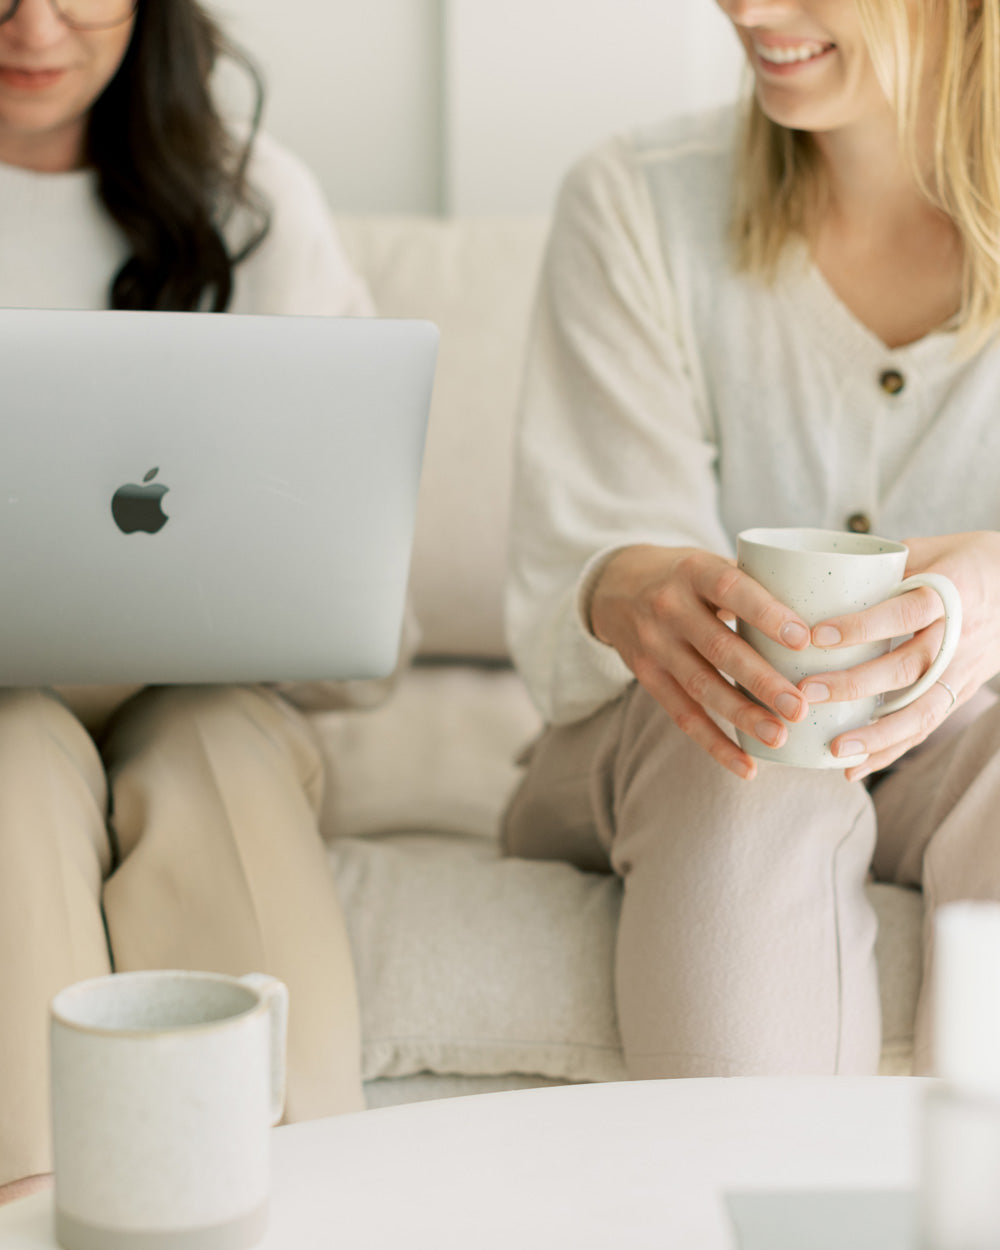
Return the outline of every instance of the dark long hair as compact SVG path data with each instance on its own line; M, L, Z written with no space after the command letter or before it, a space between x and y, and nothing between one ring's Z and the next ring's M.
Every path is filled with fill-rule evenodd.
M115 76L93 106L88 126L87 157L97 174L98 192L105 208L127 239L131 255L110 283L110 307L172 311L226 310L232 296L233 268L261 242L269 227L268 211L245 181L250 149L259 124L263 98L261 78L247 58L225 40L220 30L195 0L140 0L130 45ZM238 61L250 76L254 91L253 115L246 143L237 144L218 112L209 87L213 66L222 54ZM245 210L246 234L231 255L221 231L226 219L237 210Z

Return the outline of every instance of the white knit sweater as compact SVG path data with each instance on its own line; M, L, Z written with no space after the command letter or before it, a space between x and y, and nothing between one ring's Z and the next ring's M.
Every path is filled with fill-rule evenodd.
M108 307L110 281L128 255L124 237L106 215L96 195L94 174L89 169L51 175L0 164L0 306L97 309ZM351 269L343 253L321 191L313 175L301 161L266 136L258 136L247 177L271 207L272 228L261 246L235 270L234 295L230 310L235 313L365 316L373 310L365 285ZM247 239L248 222L241 212L225 225L226 240L234 251Z
M1000 527L1000 348L994 345L964 363L955 353L956 334L941 332L891 351L838 301L800 244L792 247L779 279L773 285L734 272L727 238L736 117L729 109L614 140L579 163L564 183L544 267L527 367L517 442L507 617L511 651L544 717L557 724L582 718L622 692L632 676L616 652L589 635L583 621L589 586L609 552L634 543L695 546L732 555L737 532L746 527L796 525L843 528L855 513L868 517L873 532L898 538ZM879 379L890 369L902 375L903 389L891 395Z

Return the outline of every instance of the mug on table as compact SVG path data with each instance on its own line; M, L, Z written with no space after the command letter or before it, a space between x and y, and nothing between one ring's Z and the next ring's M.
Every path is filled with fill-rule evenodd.
M106 976L72 985L55 996L51 1005L51 1070L57 1241L67 1250L242 1250L262 1238L267 1223L270 1127L282 1118L288 993L283 983L258 973L239 978L191 971L144 971Z

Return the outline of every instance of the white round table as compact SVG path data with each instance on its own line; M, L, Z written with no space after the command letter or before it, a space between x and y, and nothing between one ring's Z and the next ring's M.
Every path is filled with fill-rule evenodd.
M260 1250L586 1250L734 1250L737 1243L724 1196L737 1190L901 1190L915 1185L920 1106L929 1082L904 1078L814 1078L681 1080L576 1086L502 1093L413 1104L275 1129L273 1140L273 1186L270 1228ZM48 1191L0 1209L0 1248L17 1250L51 1247L51 1195Z

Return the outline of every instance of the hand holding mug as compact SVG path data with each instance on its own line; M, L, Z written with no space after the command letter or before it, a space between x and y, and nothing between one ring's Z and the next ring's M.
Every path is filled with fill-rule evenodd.
M779 747L788 737L789 727L805 718L809 707L798 688L724 622L739 619L752 623L761 634L783 649L801 650L809 645L810 633L800 615L780 602L729 559L701 549L637 545L619 550L603 564L592 590L589 607L590 627L596 638L615 648L639 681L660 704L679 728L718 762L742 780L755 776L756 763L719 724L729 723L761 743Z
M1000 535L992 530L904 540L909 552L907 567L911 572L943 574L958 588L962 603L962 630L958 648L942 679L906 708L878 718L867 727L833 742L834 751L843 750L852 739L860 744L868 759L847 771L850 781L887 766L924 740L958 709L975 698L980 707L991 702L984 687L1000 670ZM906 686L928 667L940 644L944 628L937 596L924 592L890 601L884 606L822 622L821 628L834 629L840 641L825 633L822 638L836 667L818 674L806 687L814 704L849 700ZM915 636L876 660L855 668L840 669L840 657L859 643L875 637L898 636L903 626Z
M870 762L862 731L872 723L907 708L938 684L950 707L956 698L941 681L957 650L962 628L962 602L954 583L943 575L929 572L903 578L908 552L906 545L878 537L823 530L786 528L743 531L738 540L739 567L812 625L811 646L793 656L743 620L738 631L772 665L797 684L810 703L809 716L789 730L787 741L773 751L762 750L757 742L739 735L746 752L777 762L808 768L852 768L858 777ZM925 629L944 614L935 655L926 654L926 635L894 660L885 661L892 639ZM882 702L882 695L894 688L891 674L901 672L907 688ZM941 602L933 607L935 597L908 595L921 587L929 589ZM841 669L840 680L831 675Z

